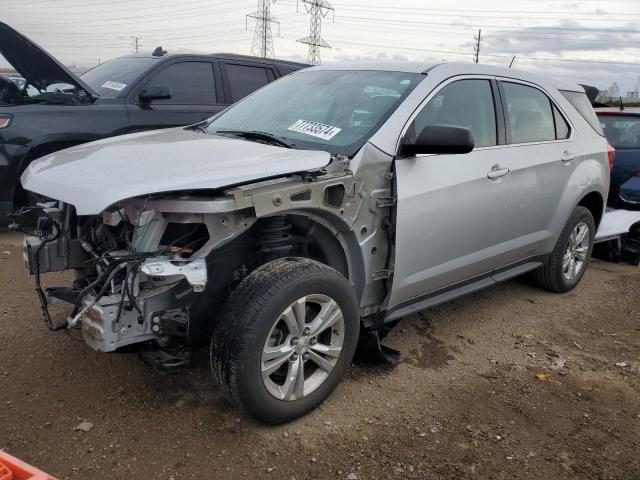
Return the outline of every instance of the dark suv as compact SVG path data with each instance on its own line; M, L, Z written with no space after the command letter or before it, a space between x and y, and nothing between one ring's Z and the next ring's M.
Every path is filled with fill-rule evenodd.
M77 76L33 42L0 21L0 53L27 82L21 88L7 77L0 75L0 224L7 223L7 213L27 200L27 194L20 186L18 179L28 164L38 157L78 144L127 133L193 124L212 116L243 97L282 76L308 66L300 63L229 54L198 55L190 54L168 55L159 48L153 55L131 55L113 59Z
M616 150L615 162L611 174L611 185L608 204L612 207L633 210L640 210L640 108L619 108L609 107L607 108L597 108L596 111L604 132L609 142Z

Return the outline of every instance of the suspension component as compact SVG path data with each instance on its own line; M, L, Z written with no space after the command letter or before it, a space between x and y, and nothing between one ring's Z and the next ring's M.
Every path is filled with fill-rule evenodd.
M292 226L284 216L265 217L259 230L260 237L258 243L260 246L260 252L267 260L271 260L277 258L285 256L293 249L292 240L292 236L289 232Z

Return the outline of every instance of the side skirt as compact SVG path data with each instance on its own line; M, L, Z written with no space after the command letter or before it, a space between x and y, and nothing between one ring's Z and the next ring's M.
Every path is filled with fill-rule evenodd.
M387 311L383 323L387 323L428 308L478 291L491 286L505 281L541 267L549 256L543 254L542 256L532 257L522 261L503 267L494 271L426 294L404 302Z

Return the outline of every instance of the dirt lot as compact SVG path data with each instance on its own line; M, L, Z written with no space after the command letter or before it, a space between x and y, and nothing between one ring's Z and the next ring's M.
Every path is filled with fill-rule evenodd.
M206 353L198 354L194 367L182 376L161 376L142 364L135 354L97 354L66 333L50 333L44 328L30 281L24 276L18 236L0 233L0 447L63 479L126 479L345 478L511 479L536 478L640 479L640 269L594 261L579 289L562 297L541 291L521 281L511 282L402 320L386 342L404 352L404 361L392 370L357 365L322 408L292 424L273 428L242 419L225 403L209 375ZM83 420L95 425L88 433L73 430ZM56 310L55 321L63 320L63 310ZM51 275L48 283L60 282L61 276Z

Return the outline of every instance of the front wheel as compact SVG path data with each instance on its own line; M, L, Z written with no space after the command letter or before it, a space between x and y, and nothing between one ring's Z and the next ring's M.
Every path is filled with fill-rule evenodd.
M353 289L346 278L330 267L305 258L285 258L272 261L258 268L240 283L227 302L225 310L212 335L211 348L212 371L226 397L243 411L267 423L284 423L304 415L321 403L332 393L349 366L355 351L359 332L359 306Z
M534 278L539 285L553 292L564 293L573 289L581 280L589 263L593 249L596 230L595 223L590 210L579 205L574 211L565 226L552 253L544 266L534 272Z

